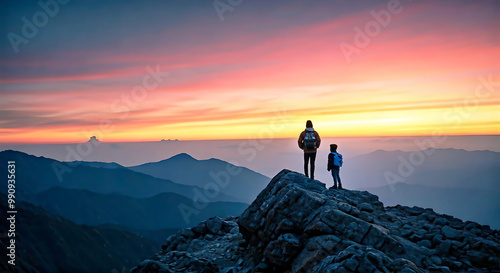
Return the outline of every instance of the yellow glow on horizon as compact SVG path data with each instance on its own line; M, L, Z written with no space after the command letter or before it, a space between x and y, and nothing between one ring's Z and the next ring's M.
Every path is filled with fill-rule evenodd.
M105 130L90 127L76 132L68 128L55 131L50 129L40 130L25 130L11 135L15 137L4 138L1 143L73 143L86 141L93 135L105 142L125 142L158 141L162 139L197 140L241 139L276 138L296 138L304 128L306 119L312 119L315 128L322 137L418 136L431 135L437 131L446 135L500 135L500 121L491 120L492 115L500 116L500 105L486 105L468 110L454 107L420 110L398 110L325 115L317 114L311 115L295 111L284 111L269 117L259 116L255 118L234 116L219 120L184 122L173 124L143 126L131 124L127 126L123 124L112 124ZM5 130L0 128L0 133Z

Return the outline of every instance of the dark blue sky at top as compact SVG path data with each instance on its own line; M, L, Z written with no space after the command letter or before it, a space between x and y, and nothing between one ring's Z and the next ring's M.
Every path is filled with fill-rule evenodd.
M212 44L218 41L257 33L264 38L279 35L281 30L347 16L360 10L369 10L374 7L382 7L389 1L310 1L306 3L299 1L253 1L245 0L232 11L224 14L224 21L220 20L212 1L170 0L150 0L96 1L70 0L66 5L59 5L59 10L55 16L48 21L28 43L19 45L19 51L16 55L8 38L8 33L22 34L21 30L24 24L21 18L25 17L32 23L34 13L42 10L37 1L9 1L1 1L0 32L0 57L2 61L0 68L3 78L16 77L20 74L36 74L40 76L63 75L71 70L53 71L48 67L41 69L47 62L61 59L68 62L81 62L80 73L88 70L97 71L118 65L113 63L94 65L86 65L94 58L99 58L100 54L119 55L130 55L144 53L161 54L187 50L192 47L201 47L205 44ZM406 5L416 5L408 1L400 1ZM53 2L49 0L41 0L45 3ZM469 1L458 1L463 5ZM229 48L220 48L221 52Z
M224 21L220 20L211 1L141 1L135 0L113 1L84 1L73 0L65 5L60 5L59 11L53 18L49 18L47 25L41 28L36 36L26 45L21 45L19 54L15 54L6 35L10 32L21 34L22 16L32 21L33 14L43 9L34 1L3 1L1 5L1 39L0 46L2 60L17 60L25 58L50 58L42 55L60 51L106 51L113 52L122 50L139 51L157 49L158 43L167 48L177 49L191 43L209 43L223 35L241 36L248 32L267 32L286 27L305 24L347 14L357 9L357 5L331 4L312 2L304 5L297 2L283 1L244 1L231 12L224 13ZM249 16L251 24L240 24L247 21Z

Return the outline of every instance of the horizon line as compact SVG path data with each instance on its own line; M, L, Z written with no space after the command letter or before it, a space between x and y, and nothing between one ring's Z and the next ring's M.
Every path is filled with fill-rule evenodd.
M102 141L97 138L100 143L114 144L115 143L145 143L178 142L184 142L207 141L234 141L243 140L241 141L250 140L279 140L296 139L296 137L280 137L276 138L243 138L223 139L225 138L217 139L181 139L143 140L121 141ZM320 137L324 139L331 138L375 138L394 138L437 137L485 137L500 136L500 134L488 134L484 135L470 134L458 134L456 135L452 134L448 135L444 134L439 136L431 135L380 135L368 136L364 135L360 136L326 136ZM8 142L4 143L0 142L0 145L66 145L83 143L90 142L91 138L86 141L80 142L15 142Z

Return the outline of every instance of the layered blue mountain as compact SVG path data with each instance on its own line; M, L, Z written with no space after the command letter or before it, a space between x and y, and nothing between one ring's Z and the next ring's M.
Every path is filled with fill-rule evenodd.
M76 224L62 217L50 213L39 207L23 202L16 202L16 272L121 272L140 261L148 257L157 250L160 244L146 238L127 232L81 225ZM0 258L0 272L11 272L12 268L7 262L7 257L4 253ZM7 218L4 213L7 209L7 196L0 193L1 210L0 217ZM0 228L0 234L7 234L8 225L2 221ZM3 250L7 249L6 240L1 239L0 246Z
M103 226L110 230L117 226L120 231L127 231L153 239L157 241L160 236L171 234L180 228L184 228L212 216L219 216L223 217L240 214L248 205L240 202L227 202L237 199L228 196L223 193L207 196L203 188L179 184L169 180L156 178L142 173L138 173L113 163L89 162L62 162L47 158L33 156L18 151L0 151L0 162L16 161L16 198L40 206L50 212L64 217L78 224L97 226ZM0 176L7 177L7 168L3 166L0 170Z
M155 196L147 198L136 198L115 194L100 194L85 190L68 189L56 187L36 195L33 202L51 212L62 216L76 223L96 226L98 225L113 224L128 227L130 231L135 230L155 230L179 228L185 228L215 215L222 217L241 214L249 204L232 202L214 202L193 204L193 200L175 193L161 193ZM179 209L180 204L184 206Z
M92 167L101 168L114 169L121 168L125 168L125 167L119 164L114 162L110 163L94 161L74 161L70 162L67 162L71 165L82 165Z
M389 184L402 183L426 186L448 188L465 188L484 189L500 191L500 153L489 151L469 151L458 149L428 149L420 151L388 151L378 150L368 154L357 156L345 161L342 172L349 188L360 188L385 186Z
M175 193L190 198L196 197L204 189L179 184L169 180L157 178L130 170L126 168L104 168L101 166L110 166L106 164L94 167L97 163L88 163L74 162L70 163L57 161L52 159L42 157L38 157L15 151L9 150L0 152L0 162L16 161L17 180L22 182L18 183L16 187L19 197L29 202L35 195L45 191L54 187L58 187L72 189L81 189L103 194L115 194L139 198L145 198L154 196L160 193L167 192ZM236 201L236 199L220 193L209 200L211 201ZM1 168L0 175L7 176L6 168ZM4 179L2 183L8 183Z
M490 190L482 189L448 188L413 185L402 183L397 183L393 185L371 188L366 188L366 190L378 196L385 204L393 206L400 204L401 205L413 206L430 207L438 212L459 217L465 220L473 221L489 225L493 228L500 229L500 201L498 192Z
M388 205L401 205L431 207L438 212L443 213L489 225L495 228L500 228L500 198L500 153L488 151L469 151L453 149L441 149L408 152L398 151L385 151L379 150L372 153L352 158L347 161L342 171L345 187L363 189L379 196L380 200Z
M128 168L134 171L150 175L157 178L171 180L181 184L210 189L216 188L226 195L231 196L242 202L250 203L256 198L258 194L267 184L270 178L246 168L237 166L221 160L213 158L206 160L197 160L187 154L183 153L167 159L157 162L148 163Z

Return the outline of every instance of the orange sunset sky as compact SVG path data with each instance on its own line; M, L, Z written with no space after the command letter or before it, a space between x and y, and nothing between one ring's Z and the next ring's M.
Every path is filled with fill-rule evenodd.
M500 135L500 3L496 1L245 1L217 6L211 1L76 1L44 8L35 1L28 5L10 1L1 4L0 117L0 143L58 143L83 142L93 135L105 142L214 139L238 139L264 137L284 138L297 137L309 118L322 136L403 136L430 135L437 131L450 135ZM52 13L45 18L37 12ZM30 33L30 23L37 29Z

